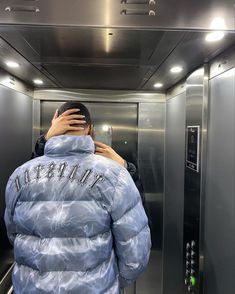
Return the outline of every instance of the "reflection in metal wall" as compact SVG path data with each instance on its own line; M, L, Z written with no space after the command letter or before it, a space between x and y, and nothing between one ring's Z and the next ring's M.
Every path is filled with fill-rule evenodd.
M139 165L142 182L144 187L145 195L148 207L148 210L151 222L152 230L157 233L152 235L153 248L162 250L162 213L163 191L163 180L164 158L164 149L165 115L165 103L139 103L139 130L138 134L139 138L138 140L139 156Z
M104 103L84 102L84 105L86 105L90 112L94 124L106 124L112 126L112 147L124 158L128 161L135 163L137 162L137 104L133 103ZM43 134L47 131L50 125L51 119L55 111L63 102L47 101L42 101L41 106L41 127Z
M210 82L209 117L208 140L207 177L206 190L205 213L205 271L204 290L206 294L233 294L235 287L235 214L235 186L234 182L235 170L235 134L234 130L235 122L235 67L214 78Z
M146 209L149 217L152 239L152 251L148 268L141 278L137 282L137 294L147 293L150 294L161 293L161 287L162 283L161 279L162 271L162 236L163 192L163 182L164 160L164 143L165 121L165 103L139 103L139 119L138 144L139 154L138 158L141 177L144 188L146 201Z
M165 151L165 188L164 211L164 225L163 260L163 294L182 293L183 289L182 285L183 281L183 261L182 257L183 247L183 220L184 198L184 170L185 148L185 108L186 98L185 91L167 101L166 108L166 128Z
M1 140L0 151L0 224L1 240L0 263L0 280L7 271L8 270L13 259L11 252L11 248L8 242L5 230L5 226L3 217L5 208L5 189L8 178L17 167L30 159L32 150L31 148L32 136L32 101L30 97L0 85L0 126L1 124L0 133ZM0 293L6 293L4 289L0 288ZM2 282L1 287L5 284Z

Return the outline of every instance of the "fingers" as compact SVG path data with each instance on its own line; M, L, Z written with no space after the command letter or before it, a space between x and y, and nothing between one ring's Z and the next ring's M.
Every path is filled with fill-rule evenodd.
M100 147L96 147L95 151L99 153L104 153L105 151L105 149Z
M110 156L105 153L97 152L96 150L95 154L98 155L108 158L110 158Z
M98 141L94 141L95 145L98 147L105 148L109 148L109 146L103 143Z
M79 111L81 109L70 109L66 111L62 114L61 113L61 117L67 116L73 114L71 113L75 113Z
M65 131L65 132L68 131L84 131L84 127L78 127L72 126L68 126Z
M72 115L66 116L67 119L80 119L78 120L82 119L82 120L86 117L83 115L76 114Z
M70 120L67 122L69 125L80 124L86 124L86 121L82 120Z

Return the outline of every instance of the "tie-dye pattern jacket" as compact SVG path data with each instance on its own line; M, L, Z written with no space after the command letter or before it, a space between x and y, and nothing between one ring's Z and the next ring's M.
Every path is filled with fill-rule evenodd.
M94 154L94 143L90 136L65 136L52 137L47 143L45 149L45 155L34 159L17 168L9 179L6 190L6 204L5 221L9 238L14 246L15 265L13 272L13 279L14 293L54 293L58 294L67 293L82 294L97 293L108 293L113 294L120 293L120 288L124 287L136 279L145 268L148 262L151 244L147 217L144 211L139 193L134 184L128 172L114 161Z

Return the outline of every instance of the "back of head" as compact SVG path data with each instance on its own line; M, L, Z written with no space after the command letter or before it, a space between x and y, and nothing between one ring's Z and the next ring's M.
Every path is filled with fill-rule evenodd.
M61 106L58 110L58 114L59 116L65 112L66 111L70 109L79 109L79 111L72 114L77 114L85 116L84 120L86 121L86 124L81 125L81 126L86 127L90 126L92 124L91 117L89 111L85 105L80 102L76 101L69 101L65 103L61 105ZM76 125L74 126L78 126L80 125Z

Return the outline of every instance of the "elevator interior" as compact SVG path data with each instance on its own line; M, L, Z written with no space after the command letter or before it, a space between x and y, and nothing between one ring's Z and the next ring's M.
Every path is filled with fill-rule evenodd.
M146 271L126 293L147 294L155 293L168 294L194 293L217 294L232 294L235 290L235 215L234 185L235 169L235 62L234 9L232 1L199 1L191 7L189 2L159 1L159 18L146 15L128 15L130 11L144 12L152 10L158 14L154 4L148 5L142 1L102 1L102 10L98 5L98 1L71 1L69 8L64 6L65 1L0 1L0 24L0 115L2 143L0 147L0 214L1 242L0 293L7 293L10 283L10 269L13 261L12 250L7 240L3 221L5 185L9 176L15 168L30 158L36 139L48 129L54 111L62 102L73 99L83 101L91 111L95 124L112 125L112 147L126 159L138 165L146 200L146 210L149 217L153 244L150 262ZM216 33L225 34L221 40L208 42L208 37L214 17L217 21ZM9 67L8 61L18 62L14 67ZM178 72L171 73L172 67L178 67ZM23 7L31 11L16 11ZM38 85L35 80L41 80L44 84ZM33 11L38 7L40 12Z

